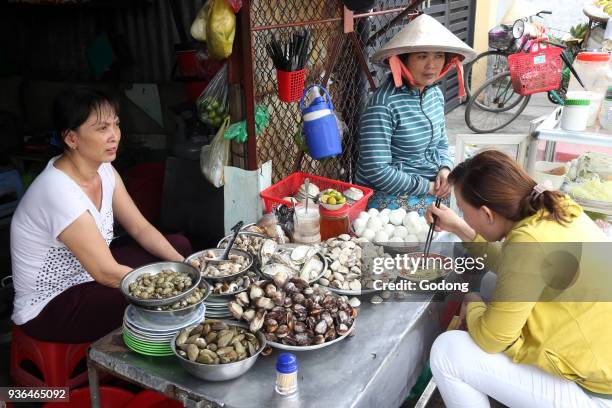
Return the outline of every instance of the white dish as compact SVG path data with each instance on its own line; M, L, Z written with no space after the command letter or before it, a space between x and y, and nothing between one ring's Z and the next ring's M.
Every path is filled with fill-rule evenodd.
M142 319L142 318L134 309L134 305L128 305L124 314L124 320L128 322L131 326L150 333L166 333L171 332L192 324L198 321L201 321L205 313L205 308L202 304L197 310L198 312L193 315L191 319L182 320L173 324L161 324Z

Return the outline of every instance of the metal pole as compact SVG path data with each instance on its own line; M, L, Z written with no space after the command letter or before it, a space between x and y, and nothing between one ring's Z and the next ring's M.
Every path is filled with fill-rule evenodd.
M253 60L254 62L253 37L253 30L251 22L251 0L245 0L240 13L241 17L241 26L242 48L244 52L244 70L243 81L246 110L246 124L248 136L247 143L247 169L252 170L257 169L257 143L255 129L255 96L254 73Z
M91 362L88 357L87 361L88 375L90 395L91 407L94 408L100 408L99 380L98 372L95 366L95 363Z

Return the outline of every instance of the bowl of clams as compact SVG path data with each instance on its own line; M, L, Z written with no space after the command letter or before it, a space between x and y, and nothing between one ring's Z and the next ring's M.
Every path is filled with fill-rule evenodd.
M202 323L185 328L175 335L171 342L171 347L183 368L191 374L201 379L209 381L222 381L234 379L246 373L254 364L266 345L264 334L250 332L246 324L239 323L222 320L204 320Z
M190 296L200 285L202 279L198 269L188 264L180 262L157 262L134 269L123 277L120 284L121 291L130 303L140 306L152 308L170 306L181 300Z
M197 252L186 258L185 263L190 265L200 272L203 278L210 282L226 281L234 279L246 273L253 266L253 257L247 252L237 249L232 248L229 253L227 261L219 259L226 249L221 248L214 248Z

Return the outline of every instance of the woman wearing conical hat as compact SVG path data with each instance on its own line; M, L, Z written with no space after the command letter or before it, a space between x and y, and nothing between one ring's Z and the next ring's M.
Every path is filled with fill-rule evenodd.
M453 68L457 69L459 81L459 96L464 97L462 68L461 64L474 58L476 53L435 19L423 14L415 19L373 55L372 62L389 66L392 74L374 93L361 117L359 155L356 177L357 183L372 187L376 192L369 202L369 208L392 209L402 207L407 210L416 210L423 214L427 206L436 196L447 199L451 193L447 178L453 163L449 153L444 116L444 95L435 83Z

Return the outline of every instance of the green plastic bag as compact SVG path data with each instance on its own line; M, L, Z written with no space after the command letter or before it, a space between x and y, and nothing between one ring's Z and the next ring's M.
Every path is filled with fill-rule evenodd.
M244 143L248 137L248 133L246 127L246 121L241 121L233 124L228 127L224 134L224 138L227 140L234 140L238 143ZM259 105L256 107L255 118L256 135L260 133L269 123L269 115L268 111L266 107L262 105Z
M206 26L206 35L208 51L212 58L219 59L225 59L231 55L235 33L236 25L236 18L232 9L226 0L212 0Z

